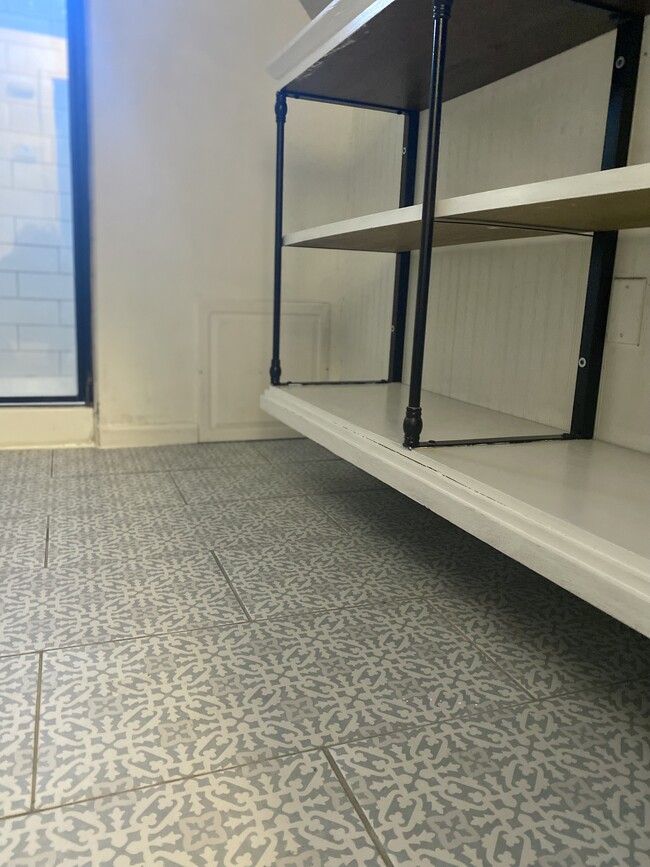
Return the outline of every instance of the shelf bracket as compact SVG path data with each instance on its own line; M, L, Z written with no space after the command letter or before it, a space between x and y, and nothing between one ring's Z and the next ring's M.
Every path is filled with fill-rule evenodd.
M431 268L440 145L440 136L448 26L453 0L434 0L432 8L433 18L432 62L431 69L426 161L420 252L413 340L409 402L403 423L404 447L411 449L418 447L423 425L421 403L422 377Z
M281 378L280 345L281 304L282 286L282 254L283 220L284 170L285 131L287 113L287 98L285 93L281 91L277 93L275 107L277 137L276 152L276 196L275 231L274 288L272 357L270 369L270 379L272 385L279 385Z
M618 232L596 232L593 237L573 407L571 432L576 438L593 439L596 419L608 316L618 239ZM628 18L620 21L618 25L601 169L606 170L625 166L627 162L636 94L636 90L643 35L644 18Z

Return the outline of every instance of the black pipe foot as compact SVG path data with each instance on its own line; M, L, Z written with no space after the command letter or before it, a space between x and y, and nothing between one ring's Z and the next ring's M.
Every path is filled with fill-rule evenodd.
M413 449L418 447L423 426L422 417L422 411L421 407L412 407L407 407L403 424L404 438L403 446L408 449Z

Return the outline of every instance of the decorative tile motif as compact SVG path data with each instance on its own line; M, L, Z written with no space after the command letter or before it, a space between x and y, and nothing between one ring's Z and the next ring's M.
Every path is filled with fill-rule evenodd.
M390 488L384 487L377 490L340 493L312 494L310 499L335 521L353 535L376 537L391 536L397 539L406 547L414 539L425 537L438 539L441 544L461 544L468 538L481 545L475 537L470 537L461 530L427 509Z
M229 548L236 548L246 550L257 549L280 543L295 544L298 548L301 541L341 537L345 533L316 506L304 497L291 497L259 500L235 501L225 504L206 503L190 507L189 511L203 541L208 547L219 551Z
M640 678L650 674L650 640L547 581L538 578L535 594L522 594L514 585L512 594L474 591L464 611L459 594L456 594L455 618L467 635L496 661L500 663L533 695L540 698L583 688L587 685L597 683L605 684ZM511 564L515 574L522 568Z
M190 865L200 867L358 867L381 864L376 851L325 758L317 752L222 773L110 797L57 810L11 820L0 825L0 863L17 867L42 867L64 863L70 867L101 863L127 865Z
M117 511L130 511L174 504L181 505L182 500L171 476L166 473L145 473L138 475L124 475L50 479L45 481L35 480L27 486L13 481L3 486L3 499L10 513L39 515L68 513L81 514L111 509Z
M202 629L245 620L245 615L210 553L201 551L193 554L168 552L166 558L123 561L97 561L77 568L3 571L0 587L0 655L4 655L178 631Z
M495 552L493 557L485 557L482 543L467 536L467 545L446 543L434 533L405 541L388 533L383 537L345 534L342 530L338 536L293 538L285 536L270 540L266 546L258 547L252 539L249 545L215 546L220 560L253 616L258 618L281 616L304 610L340 607L430 595L448 610L450 619L455 622L454 611L459 608L459 627L470 611L479 617L483 600L516 597L521 604L533 604L548 591L548 582L519 566L512 569L508 560Z
M444 625L444 612L433 604L411 603L382 608L348 610L289 621L248 624L190 636L171 636L46 653L44 664L37 794L37 806L49 806L206 771L253 762L346 739L387 732L406 725L423 723L522 701L524 693L468 643Z
M25 656L0 660L0 817L28 810L30 805L38 663L37 656ZM2 848L0 844L0 860L2 857Z
M14 481L41 478L47 478L51 475L52 450L1 450L0 455L0 479L4 483L8 481Z
M29 567L38 568L44 564L47 530L47 521L45 516L39 517L26 517L10 520L0 517L0 583L5 569L20 567Z
M166 471L173 469L188 469L241 464L267 464L266 460L251 443L235 443L224 443L176 445L145 448L68 450L58 450L54 452L54 476L117 474Z
M475 580L463 562L452 564L448 553L434 551L427 557L372 540L370 545L359 539L340 534L331 538L279 539L264 547L217 548L220 560L254 618L274 617L311 609L335 608L423 596L450 597L448 583L453 577L469 582Z
M481 720L450 722L415 732L399 734L335 748L332 753L394 864L415 867L422 865L504 865L556 867L639 867L650 862L650 683L579 696L546 701L515 711L503 711Z
M285 468L280 469L266 463L250 466L228 466L199 470L174 471L173 476L187 502L191 504L211 502L223 502L235 500L249 500L300 495L300 490L293 479L289 478Z
M336 460L336 455L312 441L307 439L289 439L285 440L273 440L254 443L257 452L273 463L286 464L297 462L302 462L328 460Z
M339 460L315 461L307 463L290 463L283 467L288 479L292 479L297 489L303 491L307 494L319 494L328 492L372 490L377 489L383 490L385 486L375 478L371 476L349 463Z
M177 556L182 551L197 553L206 547L202 541L196 521L187 506L175 502L169 506L145 508L127 511L117 510L101 510L88 514L59 514L51 516L48 555L49 566L53 568L89 568L102 561L151 560Z

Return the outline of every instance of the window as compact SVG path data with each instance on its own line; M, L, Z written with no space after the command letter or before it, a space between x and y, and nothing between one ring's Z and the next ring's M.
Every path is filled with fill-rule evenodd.
M0 0L0 402L90 402L89 220L82 0Z

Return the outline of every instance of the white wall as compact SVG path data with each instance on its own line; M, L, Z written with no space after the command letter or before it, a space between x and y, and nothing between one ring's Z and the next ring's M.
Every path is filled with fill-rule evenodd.
M309 19L297 0L136 0L90 0L94 159L94 308L99 437L103 445L266 436L289 433L259 411L259 395L268 382L272 286L275 152L274 85L264 68L269 60ZM282 361L286 378L351 378L386 375L394 260L392 256L288 250L285 256L284 298L292 305L283 325ZM398 118L290 100L287 132L286 230L396 205L401 151L401 123Z
M97 393L100 436L104 443L196 440L199 422L199 317L204 305L217 298L247 299L265 295L270 282L273 202L273 85L263 69L266 61L308 18L295 0L244 0L236 3L207 0L90 0L94 163L94 310ZM232 358L233 376L239 359Z

